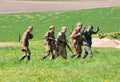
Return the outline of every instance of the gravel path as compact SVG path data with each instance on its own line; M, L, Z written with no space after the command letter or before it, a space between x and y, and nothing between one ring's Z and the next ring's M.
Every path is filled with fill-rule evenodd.
M107 7L120 6L120 0L100 0L88 1L90 0L86 1L56 1L58 2L54 1L50 2L51 1L21 1L17 0L19 1L11 0L0 0L0 14L4 14L17 13L22 13L37 12L43 12L56 11L71 10L86 9L92 8L96 8Z

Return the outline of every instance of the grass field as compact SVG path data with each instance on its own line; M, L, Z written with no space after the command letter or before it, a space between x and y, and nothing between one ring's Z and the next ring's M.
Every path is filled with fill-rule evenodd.
M0 82L119 82L120 80L120 60L119 62L120 56L120 49L104 48L93 48L93 58L91 59L88 58L84 59L76 59L78 58L71 59L70 57L70 53L68 50L68 58L69 59L65 60L60 57L56 58L53 62L49 59L50 55L45 61L41 61L40 58L44 53L44 51L43 44L42 44L38 42L34 42L36 43L32 43L30 48L31 48L32 53L31 60L30 62L27 62L26 58L24 61L20 62L19 63L18 58L24 53L20 52L20 47L18 46L12 47L8 47L0 48ZM7 49L7 53L6 51Z
M0 15L0 38L1 36L0 41L18 41L18 36L20 32L21 36L23 33L29 25L32 25L34 28L33 35L34 33L34 39L32 40L40 40L43 36L47 30L48 30L50 25L55 25L56 27L55 33L57 36L58 30L59 32L62 26L68 26L67 37L73 27L75 27L76 23L80 21L84 24L83 26L85 27L91 24L95 26L99 25L100 27L100 31L99 33L119 32L120 32L120 7L114 7L110 8L106 8L88 9L83 10L69 11L53 12L39 13L35 13L17 14L6 14Z
M19 45L8 47L0 47L0 82L119 82L120 80L120 60L119 62L120 56L120 49L108 48L93 48L93 56L90 60L89 58L83 59L76 59L78 58L71 59L70 56L71 54L68 50L68 58L69 59L65 60L60 57L59 57L52 61L48 57L45 61L41 61L40 58L45 52L44 46L42 40L41 42L42 37L49 28L48 27L52 24L56 26L56 35L60 30L62 26L68 26L67 37L73 27L75 27L75 24L80 21L84 24L84 27L88 26L89 24L93 24L94 26L99 25L100 27L100 33L120 32L120 7L114 7L112 8L106 8L92 9L73 11L56 12L38 13L17 14L8 14L0 15L0 42L3 41L18 41L18 33L22 34L26 29L28 25L30 25L34 26L34 32L33 30L34 38L30 43L30 48L32 52L31 59L29 63L26 59L22 62L18 61L19 57L21 57L23 53L21 52L21 48Z

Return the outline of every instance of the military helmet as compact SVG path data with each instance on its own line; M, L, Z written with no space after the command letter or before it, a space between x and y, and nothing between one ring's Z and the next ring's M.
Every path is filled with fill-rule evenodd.
M94 29L93 28L92 24L91 26L90 24L87 29L90 30Z

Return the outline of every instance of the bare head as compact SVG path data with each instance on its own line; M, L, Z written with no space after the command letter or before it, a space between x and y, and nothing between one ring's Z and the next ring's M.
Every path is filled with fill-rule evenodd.
M55 26L51 25L50 27L50 31L53 32L54 32Z
M33 28L32 26L29 26L27 30L28 32L32 32Z
M77 23L77 28L81 30L82 28L82 23L80 22Z
M62 27L62 31L64 34L67 30L67 28L66 27Z

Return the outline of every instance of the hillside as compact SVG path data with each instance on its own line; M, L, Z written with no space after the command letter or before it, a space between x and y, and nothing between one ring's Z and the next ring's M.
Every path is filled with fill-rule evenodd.
M29 25L32 25L34 28L33 35L34 33L34 39L32 40L38 40L42 39L42 38L45 33L49 28L50 25L55 25L56 27L55 33L57 36L58 30L59 32L62 26L67 26L68 28L67 34L68 36L70 32L73 27L75 27L76 23L80 21L82 22L84 27L89 26L87 25L91 24L95 26L99 25L100 27L100 33L120 32L120 7L112 7L110 8L105 8L89 9L73 11L55 12L39 13L35 13L17 14L8 14L0 15L0 38L0 42L7 41L18 41L18 36L20 32L21 36L23 33Z

